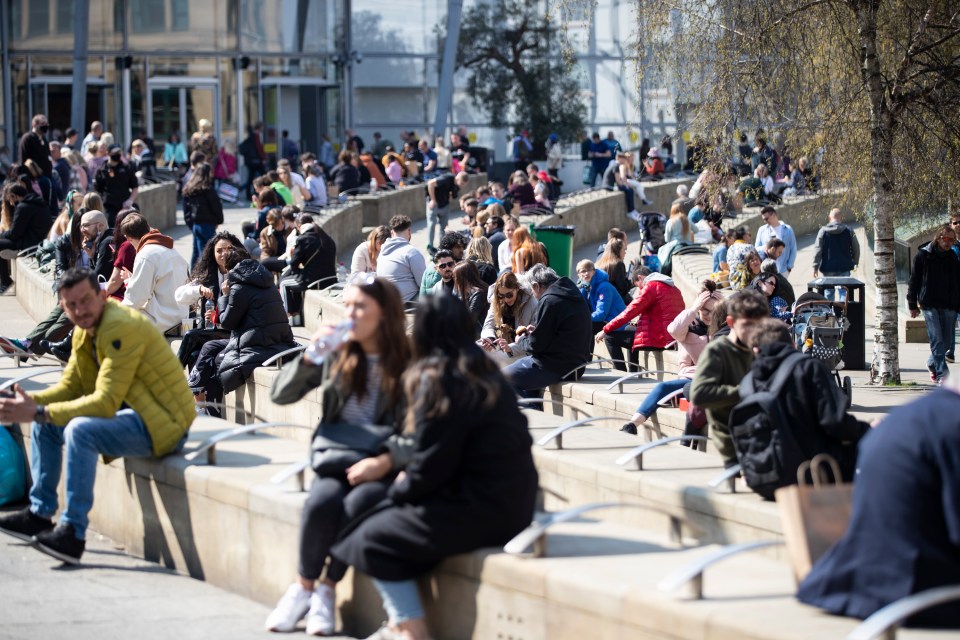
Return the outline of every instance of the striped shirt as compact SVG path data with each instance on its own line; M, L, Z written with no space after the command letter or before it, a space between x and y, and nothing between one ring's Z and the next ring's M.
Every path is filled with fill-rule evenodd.
M361 399L352 393L348 396L341 414L341 421L351 424L371 424L375 423L377 405L381 391L382 372L378 355L367 355L367 391Z

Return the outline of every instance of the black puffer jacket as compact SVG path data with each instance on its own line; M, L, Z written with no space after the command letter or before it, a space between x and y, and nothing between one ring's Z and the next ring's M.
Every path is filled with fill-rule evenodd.
M926 309L943 309L960 311L960 259L953 250L941 251L934 246L936 242L928 242L920 247L915 258L906 296L909 309L915 311L918 307Z
M53 221L49 209L41 196L31 191L15 206L11 228L1 233L0 237L13 241L19 250L37 245L45 239L52 225Z
M221 327L231 331L231 335L218 371L225 394L240 387L256 367L277 353L296 346L284 307L271 273L256 260L248 259L243 261L227 274L231 285L229 294L220 296L218 303L219 322Z

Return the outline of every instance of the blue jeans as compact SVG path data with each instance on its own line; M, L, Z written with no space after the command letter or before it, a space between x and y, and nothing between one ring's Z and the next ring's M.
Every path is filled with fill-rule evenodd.
M844 302L846 299L846 288L841 288L837 289L831 288L826 288L824 291L824 295L828 300L833 301L836 294L838 302ZM823 277L849 277L852 273L849 271L842 271L840 272L822 272L819 274Z
M561 374L546 369L533 356L527 356L517 360L503 369L503 374L511 384L518 396L526 398L535 397L542 397L543 390L547 387L560 381Z
M373 579L374 584L381 596L390 624L396 624L415 619L421 619L425 617L420 600L416 582L412 580L396 581L388 581Z
M439 247L439 241L443 236L448 223L448 218L450 210L450 204L446 205L448 206L431 208L427 207L426 214L428 235L427 242L428 246ZM434 233L439 224L439 233L437 237L437 244L433 243Z
M61 517L61 522L71 524L78 538L84 540L88 522L88 514L93 505L93 490L96 473L98 454L113 457L148 457L153 455L151 438L140 416L133 409L121 409L113 418L78 417L69 421L66 427L34 422L32 426L32 449L31 470L34 483L30 492L31 512L43 517L52 517L58 509L57 488L60 480L64 445L66 446L66 509Z
M202 254L203 250L206 245L213 237L216 233L216 224L194 224L192 229L193 237L193 248L191 260L191 268L194 266Z
M618 190L619 190L624 194L626 201L627 211L628 213L636 209L634 200L635 196L633 189L627 186L618 186Z
M679 378L674 380L668 380L658 383L644 399L637 411L646 418L650 418L657 410L658 406L658 402L671 393L681 389L692 380L685 378Z
M945 359L946 352L951 343L957 318L957 312L952 310L936 308L932 309L922 309L931 349L931 355L928 359L927 365L935 374L938 379L943 378L949 373Z

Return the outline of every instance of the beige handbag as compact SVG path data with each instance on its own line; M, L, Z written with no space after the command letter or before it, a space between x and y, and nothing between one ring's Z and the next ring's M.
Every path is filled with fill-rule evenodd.
M797 581L802 581L813 565L846 531L851 512L853 484L840 484L841 474L836 461L828 454L820 454L801 464L797 471L798 484L776 489L775 496L780 512L787 552ZM833 481L828 482L828 475L832 475ZM812 484L807 482L808 471Z

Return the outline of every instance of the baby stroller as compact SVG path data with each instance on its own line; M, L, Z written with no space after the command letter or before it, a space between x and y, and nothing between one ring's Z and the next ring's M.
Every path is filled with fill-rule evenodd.
M639 214L639 222L641 245L640 253L642 264L654 271L660 271L660 263L656 253L665 243L664 238L667 219L663 214L658 212L649 211Z
M847 396L852 400L852 382L850 377L846 376L841 380L839 372L845 366L841 357L844 331L850 326L846 314L846 303L834 303L818 292L807 292L798 297L793 307L793 329L795 345L798 350L824 362L833 374L839 387L843 389Z

